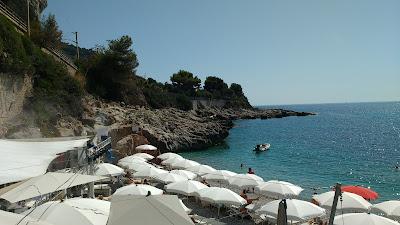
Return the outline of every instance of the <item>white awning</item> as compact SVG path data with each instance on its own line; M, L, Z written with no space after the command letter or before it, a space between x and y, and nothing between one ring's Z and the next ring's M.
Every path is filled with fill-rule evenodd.
M13 189L6 187L6 191L0 190L0 198L8 201L13 203L33 198L57 191L66 189L75 186L92 182L104 179L107 177L86 175L70 173L57 173L49 172L44 175L38 176L25 181L21 182L17 185L14 185Z
M0 140L0 185L3 184L20 181L26 179L44 174L46 172L49 165L57 156L57 154L69 151L79 147L83 147L89 139L87 138L53 138L49 139L41 139L19 140Z

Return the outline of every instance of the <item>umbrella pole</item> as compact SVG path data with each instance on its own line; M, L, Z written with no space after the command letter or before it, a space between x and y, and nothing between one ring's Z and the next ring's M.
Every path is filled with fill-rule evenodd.
M220 215L220 205L218 205L218 219Z

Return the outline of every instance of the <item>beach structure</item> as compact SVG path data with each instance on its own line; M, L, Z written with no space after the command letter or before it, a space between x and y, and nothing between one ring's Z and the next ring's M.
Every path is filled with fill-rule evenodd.
M184 170L172 170L169 172L173 173L183 176L190 180L191 180L195 179L198 175L190 171Z
M308 221L308 220L313 218L325 216L326 214L326 210L316 205L309 202L304 201L295 199L286 199L286 203L287 209L286 207L287 220L293 222L297 222L295 223ZM259 214L264 214L273 218L278 218L278 211L281 200L275 200L264 205L256 211Z
M185 211L177 196L173 195L160 195L156 196L150 195L152 196L114 196L111 201L111 209L107 225L129 225L133 224L170 225L193 225L192 221Z
M40 139L7 140L0 140L0 185L24 180L30 178L45 174L51 163L61 154L70 151L75 151L75 160L64 158L63 163L67 162L77 164L78 160L78 155L83 153L84 149L89 138L85 137L78 138L62 138Z
M167 185L166 185L165 189L167 192L185 195L188 196L195 196L195 194L199 191L209 187L200 182L191 180L185 180L187 181L183 181L171 183Z
M150 191L151 196L152 195L161 195L163 194L163 190L157 188L149 185L143 184L132 184L120 188L116 190L116 192L112 195L114 196L123 195L127 195L144 196L148 195Z
M86 175L75 173L60 173L50 172L43 175L32 178L14 185L12 189L6 187L4 192L0 189L0 198L6 200L11 203L14 203L38 197L43 197L47 194L54 193L52 192L62 191L75 186L89 183L100 180L105 179L105 177L97 176Z
M341 225L345 224L358 225L399 225L399 223L390 219L373 214L365 213L348 213L350 214L337 215L334 219L334 225Z
M371 207L371 212L385 215L385 216L394 220L400 221L400 201L398 200L393 200L391 201L387 201L376 204Z
M338 211L343 212L368 212L369 208L373 205L360 196L352 193L347 192L343 192L342 195L340 202L337 207ZM320 206L326 209L331 209L333 202L335 194L334 190L317 195L314 195L313 198L319 205Z
M101 163L96 165L95 166L94 171L94 175L99 176L119 176L125 174L124 170L121 168L112 164L108 163Z
M263 182L259 184L259 185L255 187L255 191L260 194L265 195L272 198L289 198L298 197L298 196L304 189L291 183L282 181L274 180L270 180L272 181Z
M215 169L210 166L206 165L203 165L199 164L201 165L197 165L186 168L186 170L190 171L199 175L199 176L215 172L217 170Z
M22 214L27 215L31 218L48 222L54 225L69 225L73 224L80 225L106 225L109 215L111 202L96 199L82 198L73 198L60 201L53 201L47 202L39 206L25 212Z

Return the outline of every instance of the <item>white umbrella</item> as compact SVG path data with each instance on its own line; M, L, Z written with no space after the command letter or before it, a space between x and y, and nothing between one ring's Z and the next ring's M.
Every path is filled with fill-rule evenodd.
M135 150L140 151L155 151L157 150L157 146L156 148L155 146L146 144L147 145L140 145L135 148Z
M176 174L168 172L169 173L162 173L155 176L154 179L165 184L167 184L177 182L188 180L186 177Z
M199 164L199 165L192 166L187 168L186 170L190 171L197 174L201 176L202 175L203 175L216 172L216 169L212 168L212 167L207 165L203 165Z
M147 160L143 158L136 156L135 156L131 155L133 156L128 156L123 158L118 161L118 164L122 166L128 166L130 164L136 163L147 162Z
M138 172L134 173L133 176L137 178L153 178L160 174L161 173L167 173L168 171L151 166L147 167L143 167L143 169L139 169Z
M158 156L157 158L161 159L162 160L166 160L171 158L180 157L178 158L183 158L183 157L175 153L171 152L166 152L168 153L164 153Z
M282 198L297 197L303 190L302 188L291 183L282 181L272 180L267 182L263 182L259 185L255 187L255 190L260 193L267 196L277 198Z
M195 195L199 197L203 200L209 202L217 204L232 205L242 205L247 203L247 201L239 195L232 191L226 188L216 187L208 187L210 188L205 188L198 191Z
M371 211L375 213L381 213L388 217L399 221L400 219L400 201L398 200L394 200L390 201L387 201L373 205L371 208Z
M246 188L258 186L263 180L262 178L257 176L253 174L238 174L228 179L229 184L240 188Z
M24 219L24 215L13 213L1 210L0 211L0 224L5 225L12 225L20 223L18 224L22 225L51 225L50 223L43 221L34 221L36 220L29 217L25 217Z
M192 209L190 209L185 205L181 199L179 199L179 201L182 207L188 215L189 214L192 212Z
M101 176L107 176L109 175L114 176L118 176L124 174L124 170L121 168L112 164L106 163L101 163L96 165L94 171L94 175Z
M198 175L194 173L186 170L172 170L169 172L173 173L183 176L190 180L192 180L196 178L197 176Z
M200 182L191 180L185 180L187 181L183 181L171 183L167 185L166 186L165 190L168 192L186 195L187 196L192 196L200 190L207 188L209 187Z
M309 202L304 201L295 199L286 199L287 209L287 219L290 221L305 221L316 217L320 217L325 215L325 209L318 206ZM278 217L279 202L280 204L281 200L276 200L266 204L256 211L258 214L263 214L276 218Z
M184 159L182 160L181 160L171 164L170 166L173 168L178 169L186 169L193 166L200 165L199 163L192 160Z
M358 225L399 225L399 223L390 219L373 214L363 213L348 213L350 214L346 214L335 216L333 225L341 225L345 224Z
M37 197L57 191L66 189L75 186L101 180L107 177L85 175L81 174L67 173L61 173L49 172L45 174L37 177L31 178L30 179L22 182L14 188L1 193L0 198L4 199L12 203Z
M347 192L343 192L342 195L342 200L344 201L339 201L337 207L337 212L340 212L342 210L346 212L367 212L372 205L370 203L360 196L352 193ZM333 201L335 193L334 191L330 191L317 195L313 195L313 199L317 201L321 207L328 209L330 209L333 203Z
M138 171L142 170L148 167L154 167L154 166L146 162L135 162L137 163L126 164L126 166L129 170Z
M178 157L173 157L165 160L161 162L162 165L171 166L171 164L175 163L179 161L186 160L182 157L180 156Z
M110 207L110 203L107 201L85 198L73 198L62 201L51 201L43 204L31 210L26 211L22 214L28 214L29 212L29 217L36 219L40 219L51 223L55 225L69 225L73 224L86 225L106 225L109 213Z
M143 225L147 224L152 225L193 225L193 223L183 208L176 195L161 195L153 196L144 197L146 196L116 196L112 198L111 205L111 211L107 225L130 225L134 224Z
M149 185L141 184L132 184L120 188L116 190L116 191L113 195L113 196L118 195L129 195L146 196L150 190L151 195L161 195L163 194L163 190L157 188Z
M230 177L234 176L238 174L227 170L218 170L208 174L202 176L203 179L210 180L214 181L227 182Z
M146 160L150 160L154 159L154 156L151 155L147 153L138 153L131 155L133 156L146 159Z

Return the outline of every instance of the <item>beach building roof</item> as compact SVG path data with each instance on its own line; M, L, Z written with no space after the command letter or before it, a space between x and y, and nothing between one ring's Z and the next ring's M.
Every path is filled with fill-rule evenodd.
M29 217L25 217L24 219L24 215L13 213L1 210L0 211L0 218L1 224L8 225L12 225L16 224L27 225L27 224L32 225L53 225L49 223L42 221L36 221L36 220Z
M7 187L5 191L0 190L0 198L6 200L11 203L15 203L20 201L29 199L33 198L57 191L67 189L67 188L96 181L104 179L106 177L86 175L71 173L60 173L50 172L33 178L31 178L14 185L12 189Z
M323 208L309 202L304 201L295 199L287 199L286 201L287 207L286 211L287 215L287 219L290 221L305 221L317 217L324 216L326 212ZM281 200L276 200L266 204L256 211L258 213L263 214L277 218L278 216L279 202L280 204Z
M121 168L112 164L108 163L100 163L95 166L95 170L94 175L101 176L106 176L110 175L112 176L116 176L124 174L124 170Z
M163 194L163 190L157 188L149 185L141 184L132 184L120 188L116 190L116 192L112 195L114 196L123 195L127 195L146 196L150 190L151 195L161 195Z
M187 214L179 201L178 197L174 195L162 195L154 196L152 195L147 197L143 196L116 196L111 199L111 209L107 225L120 225L141 224L164 225L193 225L193 223Z
M57 156L57 154L85 146L89 138L53 138L49 139L4 140L0 140L0 185L19 181L44 174L47 170L49 165Z
M350 213L346 214L335 216L333 224L336 225L350 224L353 225L399 225L399 223L390 219L376 215L367 213Z
M29 217L35 219L45 221L51 223L55 225L70 225L74 224L79 225L106 225L109 215L111 202L96 199L82 198L73 198L71 199L67 199L63 201L51 201L43 204L33 209L24 212L25 215L29 213Z

